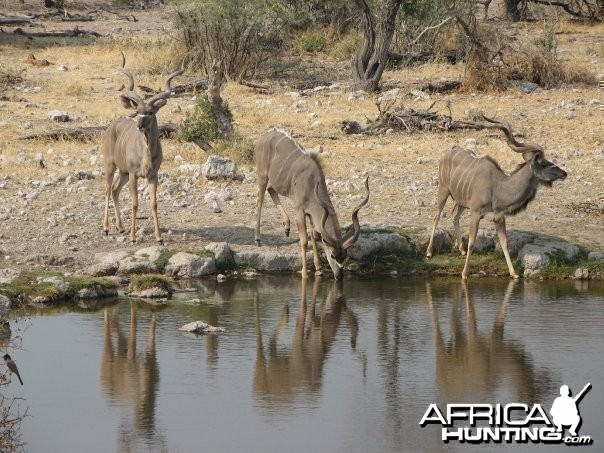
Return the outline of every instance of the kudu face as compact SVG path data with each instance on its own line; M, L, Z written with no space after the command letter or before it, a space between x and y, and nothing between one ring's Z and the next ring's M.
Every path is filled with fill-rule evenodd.
M156 114L167 102L172 93L170 86L171 80L184 72L184 61L181 69L169 75L166 81L164 90L146 101L134 91L134 78L131 72L125 69L125 57L122 52L122 62L118 70L128 78L129 83L124 92L120 94L120 101L123 107L132 111L130 115L116 120L106 131L103 138L103 150L105 162L106 185L105 192L105 209L102 228L107 235L109 228L108 214L109 198L113 199L115 211L115 224L119 232L124 232L119 210L119 192L128 181L132 205L132 216L130 234L130 242L136 242L136 217L138 206L137 178L142 177L147 179L149 189L151 214L153 219L156 241L162 242L157 213L156 195L159 169L163 159L157 123ZM118 175L114 180L114 173L118 169Z
M358 218L358 211L368 202L370 193L368 182L368 178L365 179L365 187L367 192L364 199L353 212L352 217L353 223L350 228L341 238L328 233L326 226L328 219L337 224L338 220L336 216L330 214L327 204L323 200L319 192L319 183L315 188L315 196L317 200L321 205L324 211L323 217L321 223L321 239L324 245L326 257L336 280L343 278L343 267L347 254L348 249L356 243L360 235L360 226ZM332 231L337 231L340 229L333 226Z
M563 170L556 165L545 158L542 153L536 153L530 163L533 173L540 183L549 186L551 186L554 181L559 180L564 180L567 176L567 172Z
M325 252L327 260L336 280L340 280L343 276L343 268L344 262L347 256L347 250L340 247L332 247L328 245L327 246L324 241Z

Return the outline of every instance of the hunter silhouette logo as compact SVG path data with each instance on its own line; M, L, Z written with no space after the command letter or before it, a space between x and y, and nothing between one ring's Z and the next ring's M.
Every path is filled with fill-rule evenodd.
M570 426L569 433L573 438L577 436L577 430L581 423L581 417L580 417L577 405L579 401L591 387L591 383L587 383L578 395L574 398L570 396L570 388L566 385L561 386L560 391L560 396L555 399L550 412L552 416L552 420L557 428L557 432L563 432L563 426Z
M431 424L441 425L441 437L444 443L455 441L462 443L535 443L578 445L592 445L593 439L588 435L579 436L577 432L582 421L577 404L592 387L588 382L577 395L572 398L570 388L566 385L560 386L560 396L556 397L548 414L540 404L536 403L531 405L515 402L504 404L449 403L443 411L434 403L430 404L419 423L421 427ZM564 427L568 427L568 436L564 432Z

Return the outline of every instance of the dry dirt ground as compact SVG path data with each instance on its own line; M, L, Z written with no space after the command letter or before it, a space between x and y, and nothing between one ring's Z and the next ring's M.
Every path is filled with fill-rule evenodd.
M109 12L100 12L97 21L77 24L82 29L98 31L102 38L29 38L12 34L13 26L0 30L0 72L20 76L17 80L0 87L0 267L37 267L75 270L91 263L95 252L148 246L154 243L146 198L141 201L139 243L132 247L125 236L112 231L106 238L101 232L104 182L100 138L86 142L19 139L22 135L64 127L105 125L126 112L120 105L117 91L125 78L115 71L119 61L119 50L123 49L138 84L160 88L166 74L178 64L168 10L132 11L138 21L128 21ZM301 55L299 65L338 87L299 98L293 88L265 80L276 89L269 95L229 82L222 93L231 107L239 134L251 142L275 124L292 132L305 148L324 147L323 162L342 225L350 223L350 211L360 198L363 178L370 176L371 201L360 213L362 225L423 230L429 227L434 213L438 159L449 147L475 139L478 153L493 155L508 172L520 163L520 156L509 150L501 134L493 131L407 134L395 133L378 136L345 136L340 130L340 121L374 119L377 111L373 95L354 96L345 63ZM508 121L530 141L543 145L547 156L568 171L569 177L550 188L542 188L528 210L508 219L508 228L543 232L598 250L603 250L604 168L603 110L604 92L595 85L570 87L524 94L514 89L501 94L457 93L418 99L409 92L420 83L463 76L464 66L436 64L387 72L383 79L385 89L399 88L399 101L411 108L426 108L438 99L441 113L447 113L446 103L450 103L453 117L460 120L477 110ZM164 155L159 192L159 216L167 247L177 249L195 249L210 241L225 240L235 248L252 247L256 188L253 165L240 162L240 171L247 176L243 182L211 182L181 169L182 163L201 164L208 156L195 145L171 139L163 141ZM604 27L561 24L557 35L559 56L570 63L585 66L596 74L604 74ZM297 250L295 226L290 238L283 237L277 211L267 196L262 217L263 246ZM194 105L192 95L171 99L158 116L160 121L181 121ZM8 1L0 4L0 12L16 14L40 12L39 1L27 0L22 6ZM21 27L28 32L72 29L76 24L40 19L35 27ZM48 113L56 109L69 112L71 122L59 125L48 119ZM223 212L216 215L206 197L211 191L228 199L220 202ZM529 35L543 32L540 24L519 24L517 32ZM121 196L126 226L130 222L128 189ZM30 53L53 64L46 66L30 66L26 61ZM196 80L203 76L187 71L177 83ZM75 12L84 13L103 4L96 3ZM440 225L452 229L449 215ZM284 199L286 210L293 215L292 205ZM481 228L492 229L491 223L483 221Z

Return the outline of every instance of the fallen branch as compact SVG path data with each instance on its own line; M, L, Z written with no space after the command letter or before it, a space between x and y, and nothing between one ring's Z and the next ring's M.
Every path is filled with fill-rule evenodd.
M173 87L171 89L172 94L175 95L181 94L186 92L190 92L205 91L207 88L207 80L203 79L197 81ZM142 85L136 85L140 90L145 93L145 97L150 97L158 93L163 90L156 90L152 88Z
M443 52L437 53L431 51L415 52L410 52L402 54L393 52L388 52L387 56L389 64L395 65L402 64L408 65L415 64L420 64L432 61L438 59L443 59L452 65L458 61L458 55L455 49Z
M88 127L68 128L57 129L46 132L30 134L18 137L19 140L67 140L78 140L85 141L94 139L101 135L106 130L108 126L92 126ZM172 138L179 132L181 125L171 122L163 122L158 124L160 136L164 138ZM207 152L215 152L214 148L206 141L201 137L194 137L189 140Z
M82 30L76 26L73 30L62 31L52 32L27 32L20 28L13 29L13 33L19 35L29 37L78 37L83 35L88 36L101 37L102 35L94 31Z
M30 16L11 16L7 17L0 17L0 26L5 25L30 25L34 23L34 17Z
M447 131L461 129L481 129L485 127L482 123L471 121L453 120L449 110L449 115L443 115L431 110L435 103L434 103L424 110L416 110L402 106L391 110L391 104L385 108L378 104L379 114L375 121L371 121L366 125L362 125L355 121L346 120L341 122L341 130L347 134L377 134L382 133L388 130L395 131L402 131L408 133L431 131Z
M417 89L425 92L434 93L444 93L455 90L461 86L461 81L455 80L444 80L437 82L429 82L419 85Z
M243 80L239 82L241 85L249 87L254 89L258 91L259 93L264 94L268 94L272 93L271 87L267 85L263 85L253 82Z
M107 13L115 15L119 19L134 22L138 22L138 19L133 15L125 15L112 11L105 9L96 9L88 12L89 15L95 14L100 17L102 12Z

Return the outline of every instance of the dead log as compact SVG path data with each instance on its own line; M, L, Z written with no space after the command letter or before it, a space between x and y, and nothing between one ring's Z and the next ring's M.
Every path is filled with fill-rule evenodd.
M103 12L104 13L112 14L118 17L116 18L118 19L125 20L131 22L138 22L138 19L132 14L131 16L130 14L126 15L105 9L100 8L102 9L96 9L92 10L87 13L89 15L94 15L101 16Z
M271 87L267 85L262 85L254 82L243 80L239 82L239 83L244 86L249 87L254 89L261 94L271 94L272 92Z
M7 17L0 17L0 27L5 25L9 26L18 25L30 25L34 23L34 16L9 16Z
M186 92L190 92L205 91L207 88L208 82L204 79L181 85L176 86L171 88L173 95L181 94ZM140 90L145 93L145 97L150 97L156 94L161 91L142 85L136 85Z
M13 29L13 33L19 35L27 37L73 37L86 36L101 37L102 35L94 31L84 30L79 29L76 25L73 30L50 32L27 32L20 28Z
M389 64L393 66L401 65L408 66L427 63L436 60L444 60L450 64L456 64L460 57L455 50L450 50L443 52L437 53L430 51L400 53L388 52L387 56Z
M88 127L68 128L57 129L46 132L28 134L18 137L19 140L70 140L87 141L95 139L103 133L108 126L92 126ZM171 122L163 122L158 124L160 136L164 138L172 138L179 132L181 125ZM189 140L207 152L215 152L214 148L206 141L201 137L194 137Z
M422 84L416 88L424 92L435 93L444 93L452 91L460 87L461 85L461 81L455 80L445 80L437 82L430 82Z

